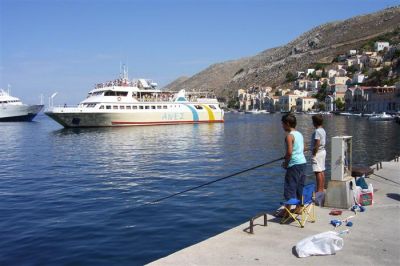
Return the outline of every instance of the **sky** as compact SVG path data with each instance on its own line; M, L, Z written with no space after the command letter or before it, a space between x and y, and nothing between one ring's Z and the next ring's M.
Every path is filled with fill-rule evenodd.
M0 88L6 89L10 86L12 95L27 103L39 103L42 94L45 104L52 93L59 92L54 100L55 104L76 104L83 100L95 84L111 80L118 77L121 63L127 65L129 70L129 78L144 78L151 79L162 87L181 76L191 76L215 63L254 55L264 50L285 44L314 27L324 23L345 19L358 15L370 13L392 6L399 5L400 1L378 0L278 0L272 1L258 0L112 0L0 0Z

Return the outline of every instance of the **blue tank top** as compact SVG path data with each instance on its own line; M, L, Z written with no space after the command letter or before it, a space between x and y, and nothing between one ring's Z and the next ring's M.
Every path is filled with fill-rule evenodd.
M299 132L294 130L289 133L290 134L294 137L293 151L292 152L291 158L289 162L288 167L290 167L294 165L304 164L306 163L306 159L304 155L304 142L302 134Z

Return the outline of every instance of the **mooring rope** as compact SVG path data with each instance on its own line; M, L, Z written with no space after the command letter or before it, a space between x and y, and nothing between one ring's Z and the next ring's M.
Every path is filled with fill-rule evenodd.
M153 204L158 203L162 201L176 196L193 190L209 185L228 178L233 177L240 174L247 172L266 165L274 163L283 159L285 158L283 157L276 159L259 165L252 167L248 169L243 170L239 172L234 173L224 177L202 184L195 187L190 188L183 191L178 192L162 198L150 202L147 204Z

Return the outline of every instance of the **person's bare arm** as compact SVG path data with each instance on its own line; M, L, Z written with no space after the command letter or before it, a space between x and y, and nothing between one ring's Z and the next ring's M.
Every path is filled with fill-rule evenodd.
M312 152L313 156L316 156L317 153L320 145L320 139L316 139L313 141L315 141L313 150Z
M285 146L287 147L286 150L284 166L286 169L288 165L292 155L293 150L293 146L294 138L291 134L288 134L285 139L287 145Z

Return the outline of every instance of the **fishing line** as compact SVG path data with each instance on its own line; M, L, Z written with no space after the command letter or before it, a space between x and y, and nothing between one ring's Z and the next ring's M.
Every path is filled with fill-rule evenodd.
M400 185L400 183L397 182L390 179L384 177L376 174L374 173L371 174L373 175L383 179L394 183Z
M250 171L255 169L281 160L285 158L283 157L276 159L259 165L252 167L248 169L243 170L239 172L234 173L224 177L202 184L195 187L190 188L183 191L178 192L162 198L149 202L145 205L149 204L153 204L158 203L162 201L176 196L193 190L209 185L228 178L233 177L240 174Z

